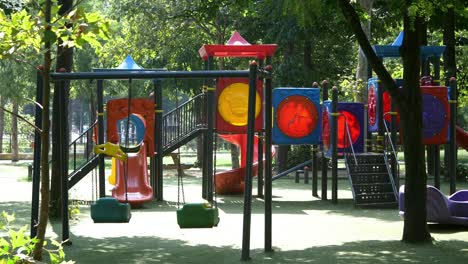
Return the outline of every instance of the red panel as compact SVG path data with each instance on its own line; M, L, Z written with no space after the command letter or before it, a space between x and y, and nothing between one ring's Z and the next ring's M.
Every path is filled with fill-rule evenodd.
M315 128L317 124L318 120L318 112L313 102L304 96L294 95L288 97L279 104L276 116L278 126L281 131L288 136L292 138L300 138L309 135Z
M243 126L235 126L231 124L224 120L219 111L217 111L216 118L216 128L217 132L222 133L247 133L247 125ZM245 78L219 78L217 84L217 97L218 99L225 88L232 84L237 83L243 83L248 84L249 80ZM263 124L263 107L261 107L260 111L255 121L255 131L261 131ZM263 86L262 81L258 80L257 83L257 92L260 97L260 102L263 102Z
M323 108L322 115L322 125L323 123L322 132L322 137L324 149L327 150L330 148L330 126L329 113L327 108Z
M146 131L144 139L147 150L147 154L151 157L154 153L154 141L153 137L154 133L154 101L150 99L144 98L137 98L131 99L130 112L128 110L128 98L121 98L107 101L107 141L114 143L118 143L119 140L117 128L117 121L127 117L129 114L138 114L142 116L146 122Z
M391 112L391 98L390 94L386 91L383 94L383 114L388 113L386 112ZM385 119L387 122L391 122L391 115L387 115L389 114L385 115ZM400 114L398 113L396 117L397 124L400 124Z
M343 148L351 146L349 140L346 135L346 130L345 121L347 121L350 134L352 142L354 143L359 138L361 131L361 127L359 123L359 121L355 116L355 115L348 111L342 110L338 112L341 114L338 118L337 123L338 123L337 138L337 142L338 148Z
M278 45L274 44L248 45L232 45L214 44L210 45L206 44L199 49L199 53L203 60L207 60L209 56L216 57L253 57L263 59L268 56L273 56Z
M377 109L376 105L377 99L374 86L372 85L368 90L368 113L369 123L372 127L373 126L376 124L377 116Z

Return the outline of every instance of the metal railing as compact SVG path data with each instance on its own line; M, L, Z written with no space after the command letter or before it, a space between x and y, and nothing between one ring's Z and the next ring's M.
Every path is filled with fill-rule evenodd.
M69 164L70 168L74 171L83 166L90 160L95 156L93 149L94 144L93 139L93 134L94 130L97 126L98 122L97 121L91 125L87 130L82 133L75 139L69 144L69 154L70 152L69 159Z
M206 127L206 119L204 103L205 103L205 94L199 94L176 108L163 115L162 130L164 131L163 136L163 148L165 149L172 145L176 144L193 132Z
M385 134L386 138L383 142L384 143L383 150L385 160L389 174L393 176L391 177L395 193L397 193L396 186L396 181L398 181L400 172L400 165L398 161L398 157L397 152L391 137L391 132L390 132L386 122L384 121ZM394 114L394 112L386 112L383 116L383 120L385 120L385 116ZM393 161L394 161L391 166L389 157L392 157ZM395 164L397 168L393 168L393 164ZM395 170L395 174L394 176L393 170Z

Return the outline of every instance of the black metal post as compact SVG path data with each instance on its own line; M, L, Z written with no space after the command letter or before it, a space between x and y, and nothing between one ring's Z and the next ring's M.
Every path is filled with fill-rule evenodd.
M332 155L331 159L332 163L332 203L337 203L338 195L338 177L337 160L338 156L337 149L337 127L338 123L337 120L339 114L337 110L338 100L338 92L337 87L334 86L332 89L331 120L330 126L331 130L330 135L331 133L330 143L332 151Z
M265 252L273 252L272 243L272 112L266 109L272 109L272 83L271 76L268 76L265 80L265 97L264 99L265 105L265 170L265 187L264 185L265 193L264 199L265 205L265 229L264 248ZM266 60L267 67L264 68L271 73L272 69L270 65L271 65L271 57L267 57Z
M202 135L202 156L203 158L201 162L202 170L202 198L206 199L207 197L207 177L208 179L207 172L207 166L206 159L208 158L206 153L207 151L206 144L207 132L205 131ZM208 59L204 61L204 70L209 71L212 63L212 57L208 57ZM208 96L205 96L205 101L203 106L205 115L204 117L207 122L208 116L207 108L208 106ZM204 80L204 87L203 93L205 93L209 92L205 89L209 84L209 80Z
M37 226L39 215L40 186L40 178L41 146L41 135L39 131L35 131L34 136L34 150L32 186L32 195L31 212L31 216L30 231L31 237L35 237L37 233ZM40 106L42 103L42 99L43 81L42 72L38 69L36 76L37 76L36 83L36 103L40 104L35 106L35 124L38 128L42 128L42 110Z
M318 146L313 144L312 149L313 147L312 152L312 196L317 197L318 197L318 192L317 188L318 182L318 157L317 159Z
M321 199L323 200L327 200L328 178L328 159L325 157L323 149L322 151L321 166L321 181L322 179L321 186L321 193L322 191ZM328 81L324 80L322 83L322 102L327 101L329 97L328 94L328 85L329 85Z
M155 141L156 147L155 152L156 152L155 156L156 162L155 164L156 168L156 197L157 201L163 201L163 159L164 155L163 150L163 140L162 136L163 130L163 114L162 95L163 91L162 80L157 79L153 81L154 85L155 97L155 103L156 107L155 112Z
M262 198L264 197L263 191L264 181L264 168L263 170L264 165L263 156L263 134L259 133L260 135L258 139L258 160L257 179L257 197Z
M318 149L318 145L312 145L312 195L316 197L318 197L317 190L318 174L318 170L317 166L318 164L317 155ZM314 82L312 86L314 88L319 88L319 86L317 82Z
M67 244L70 244L69 238L70 234L69 217L68 204L69 206L68 197L68 132L66 129L68 120L66 114L65 116L67 105L67 99L64 90L65 85L65 81L61 81L54 87L59 88L54 91L57 95L58 100L63 103L58 104L58 120L54 120L58 123L59 133L58 145L59 153L59 158L62 162L59 163L59 166L61 178L62 208L61 206L62 230L62 241L67 241Z
M309 182L309 174L310 168L308 167L304 167L304 184L308 184Z
M97 93L98 127L98 144L104 144L104 113L103 90L103 80L97 80ZM99 154L98 166L99 188L99 197L105 197L105 162L105 158L104 154Z
M440 189L440 146L436 144L433 148L433 152L434 172L434 186L438 189ZM434 72L434 85L439 86L440 84L440 59L439 57L435 57L433 62Z
M457 85L456 80L453 76L450 80L450 112L449 135L449 166L448 170L450 179L450 194L456 193L456 160L457 156L456 135L456 126L455 121L456 123L457 101Z
M207 128L205 132L205 136L204 141L205 152L203 156L205 164L205 179L206 191L205 196L207 201L212 202L213 200L213 177L215 177L213 174L213 152L214 130L214 112L215 108L214 106L216 89L213 86L212 80L208 80L208 85L206 95L207 102L206 106L207 120ZM207 61L208 69L212 69L213 65L213 57L209 56Z
M258 133L258 144L257 149L258 149L257 153L258 159L257 157L258 162L257 177L257 197L262 198L264 197L264 191L263 193L264 183L264 163L263 159L264 153L263 145L264 132L262 131ZM265 103L263 99L262 103L263 121L264 122L265 118ZM259 68L263 68L264 64L264 60L259 58L258 62L258 66ZM263 85L264 87L264 78L261 79L262 83L262 87ZM265 88L263 87L263 98L265 94ZM264 124L263 122L262 126L264 129Z
M158 144L162 144L162 135L161 136L161 142L157 142L158 134L161 134L162 131L156 129L156 125L159 119L163 116L158 114L162 111L162 106L157 104L157 96L156 96L158 88L157 84L157 80L153 80L153 90L152 95L153 93L154 115L154 135L153 133L154 140L153 149L153 153L150 153L150 184L153 190L153 198L157 198L157 174L159 167L157 163L157 151Z
M242 261L250 260L250 241L251 219L252 188L253 165L253 156L255 125L255 109L257 74L257 64L254 60L250 65L249 89L248 112L247 139L246 168L244 196L243 226L242 254L241 259Z

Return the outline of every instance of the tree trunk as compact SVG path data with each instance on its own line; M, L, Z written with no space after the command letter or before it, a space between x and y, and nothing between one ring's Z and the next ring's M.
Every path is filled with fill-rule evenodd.
M403 67L404 83L405 87L404 92L407 102L402 109L400 108L405 161L405 214L403 236L403 241L409 242L428 243L432 241L426 222L426 188L427 178L424 155L424 146L422 143L422 96L420 88L420 46L421 44L419 32L424 28L423 23L424 20L420 17L410 18L405 12L404 21L404 28L405 34L401 50L403 62ZM412 1L407 1L410 5Z
M368 72L368 65L367 60L360 47L359 46L358 57L358 62L356 72L356 93L354 98L355 102L359 102L366 103L367 101L367 80L369 79ZM367 13L371 16L373 4L374 0L359 0L360 4ZM371 19L361 22L361 26L364 32L368 39L370 39L371 31Z
M61 163L68 162L68 149L69 137L67 132L64 139L58 137L60 128L56 122L52 122L52 127L52 174L51 181L50 218L59 218L61 214L61 177L62 172L60 171ZM57 50L56 70L61 72L64 68L66 72L71 72L73 63L73 49L61 47L62 41L59 39ZM55 89L64 89L65 100L58 98L57 93L54 93L53 100L53 109L57 109L60 104L65 104L65 113L62 113L68 118L68 102L70 85L69 81L65 81L61 82L55 82ZM61 7L58 13L62 15L68 12L73 7L73 0L61 0L57 2ZM62 160L59 156L61 151L59 141L64 140L61 145L66 146L67 151L66 160ZM53 120L59 120L58 111L53 111ZM68 131L68 122L65 122L65 131Z
M353 30L360 45L370 64L400 110L403 138L404 148L406 173L405 184L405 216L403 234L403 241L408 242L430 242L431 238L426 223L426 180L427 176L425 171L424 150L422 143L422 99L421 92L419 88L420 68L420 64L418 32L420 30L422 19L417 16L410 25L410 19L405 14L404 22L405 36L402 48L402 52L404 72L404 87L402 92L397 88L396 84L384 66L381 60L377 57L360 25L359 17L353 7L348 0L339 0L338 3L344 16ZM409 0L404 8L408 8L410 3Z
M305 82L304 85L309 88L312 84L314 80L311 78L314 78L312 72L312 49L313 51L312 45L312 41L308 40L304 40L304 47L303 49L304 53L303 57L304 63L304 78Z
M49 216L49 182L50 184L48 155L49 151L49 127L50 125L49 112L50 89L51 91L50 80L51 56L51 41L44 37L44 46L45 54L44 52L43 79L43 99L42 122L41 145L42 143L41 156L41 177L40 181L41 185L41 195L40 214L37 229L37 242L33 251L33 256L35 260L42 261L42 256L46 230ZM44 36L51 34L51 27L47 25L51 24L51 14L52 0L45 0L44 5L45 29Z
M3 139L5 127L5 115L3 110L0 110L0 153L3 153ZM6 102L3 96L1 96L0 99L0 106L4 107Z
M18 116L19 108L18 103L17 101L13 101L13 108L12 110L13 114L11 118L12 123L11 128L11 144L12 162L16 162L19 161L18 131Z

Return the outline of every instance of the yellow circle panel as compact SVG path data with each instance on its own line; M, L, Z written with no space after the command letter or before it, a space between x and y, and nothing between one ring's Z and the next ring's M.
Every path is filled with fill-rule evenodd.
M222 118L228 123L235 126L243 126L247 125L248 113L248 92L249 88L248 84L242 83L233 83L224 89L219 96L218 101L218 110ZM261 106L260 95L256 91L255 110L255 119L260 112Z

